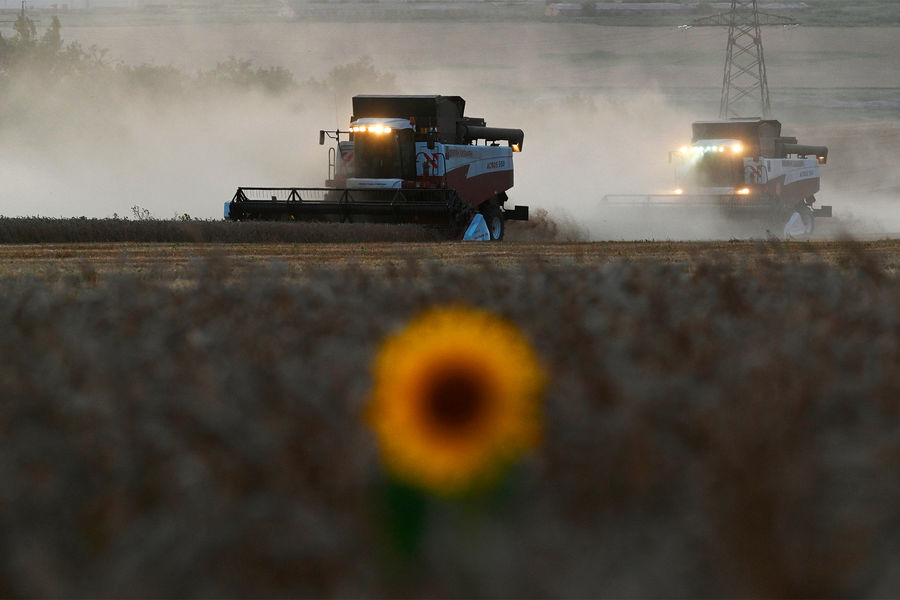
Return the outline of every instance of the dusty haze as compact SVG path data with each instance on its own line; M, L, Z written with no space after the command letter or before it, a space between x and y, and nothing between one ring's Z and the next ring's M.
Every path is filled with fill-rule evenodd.
M288 68L298 82L327 78L330 69L369 56L378 70L395 76L394 89L352 89L343 94L305 88L282 96L239 90L176 97L133 90L107 78L92 84L64 83L47 95L13 86L3 107L2 215L129 217L135 205L162 219L182 215L218 219L237 185L323 185L327 150L317 145L317 130L347 125L350 94L383 92L460 94L468 100L467 112L498 126L525 130L524 152L516 157L516 185L510 194L513 202L547 210L551 218L571 225L581 238L600 239L729 237L714 218L664 216L650 226L640 219L599 209L604 193L667 192L674 183L666 152L689 140L691 120L716 117L725 33L719 29L680 32L666 28L618 28L546 23L503 25L276 23L240 26L222 25L68 28L63 20L63 40L107 48L110 63L170 65L190 75L233 57L253 60L255 66ZM896 29L765 30L764 34L774 114L803 143L828 145L831 150L818 200L834 206L836 218L820 230L830 235L887 235L900 233L900 178L895 167L900 129L900 73L893 58L900 49Z

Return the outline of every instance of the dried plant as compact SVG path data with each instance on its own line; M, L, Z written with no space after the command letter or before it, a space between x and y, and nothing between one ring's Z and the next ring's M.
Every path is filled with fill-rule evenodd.
M376 268L310 268L298 274L275 264L228 278L227 264L200 260L185 285L129 274L76 274L48 280L9 278L0 287L0 567L0 595L7 596L660 596L891 596L900 588L900 376L900 285L897 278L849 256L841 267L780 257L753 262L549 264L467 267L415 262ZM463 302L502 315L531 339L547 374L543 442L476 514L464 506L437 503L421 513L421 544L413 562L398 563L385 553L377 503L381 475L374 438L360 420L371 386L370 364L380 343L428 306Z

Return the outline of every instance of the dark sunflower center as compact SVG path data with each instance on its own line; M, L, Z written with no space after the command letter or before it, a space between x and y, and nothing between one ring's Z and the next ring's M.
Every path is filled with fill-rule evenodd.
M485 383L478 373L463 369L452 369L441 373L435 377L426 389L423 407L426 419L431 427L443 434L451 435L464 433L481 419L486 412L487 396Z

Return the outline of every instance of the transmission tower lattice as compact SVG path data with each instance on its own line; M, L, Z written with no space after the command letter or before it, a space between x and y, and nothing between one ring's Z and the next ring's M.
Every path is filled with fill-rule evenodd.
M798 22L787 17L762 12L758 11L757 0L732 0L730 11L698 19L693 22L692 26L728 26L728 38L724 71L719 115L721 119L743 116L770 116L770 103L763 47L760 27L768 25L797 26ZM760 111L755 115L738 113L743 108L749 106L749 100L758 94Z

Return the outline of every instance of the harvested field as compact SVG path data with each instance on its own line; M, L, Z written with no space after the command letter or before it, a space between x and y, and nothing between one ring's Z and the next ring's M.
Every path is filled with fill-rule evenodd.
M524 268L535 263L553 267L576 265L599 267L621 261L694 267L699 264L720 261L751 265L769 261L825 264L840 267L852 266L862 259L875 265L886 274L896 274L900 268L900 240L822 242L736 241L729 242L595 242L563 243L505 242L498 244L457 242L427 243L344 242L340 243L243 243L211 244L189 243L38 244L0 245L0 277L36 277L40 279L57 279L71 274L110 275L126 272L164 281L179 280L196 271L191 268L206 258L223 265L225 272L239 276L249 275L271 263L276 263L288 273L299 275L316 268L340 268L350 264L368 270L389 267L400 268L433 264L478 270L487 266Z
M827 244L743 243L729 244L559 244L9 245L0 247L0 480L0 596L316 597L333 596L890 596L899 586L900 377L900 284L896 275L897 242ZM361 414L370 390L370 364L381 340L426 307L452 303L475 305L507 318L530 339L547 372L543 441L493 494L458 500L422 497L421 530L413 551L392 552L392 496Z

